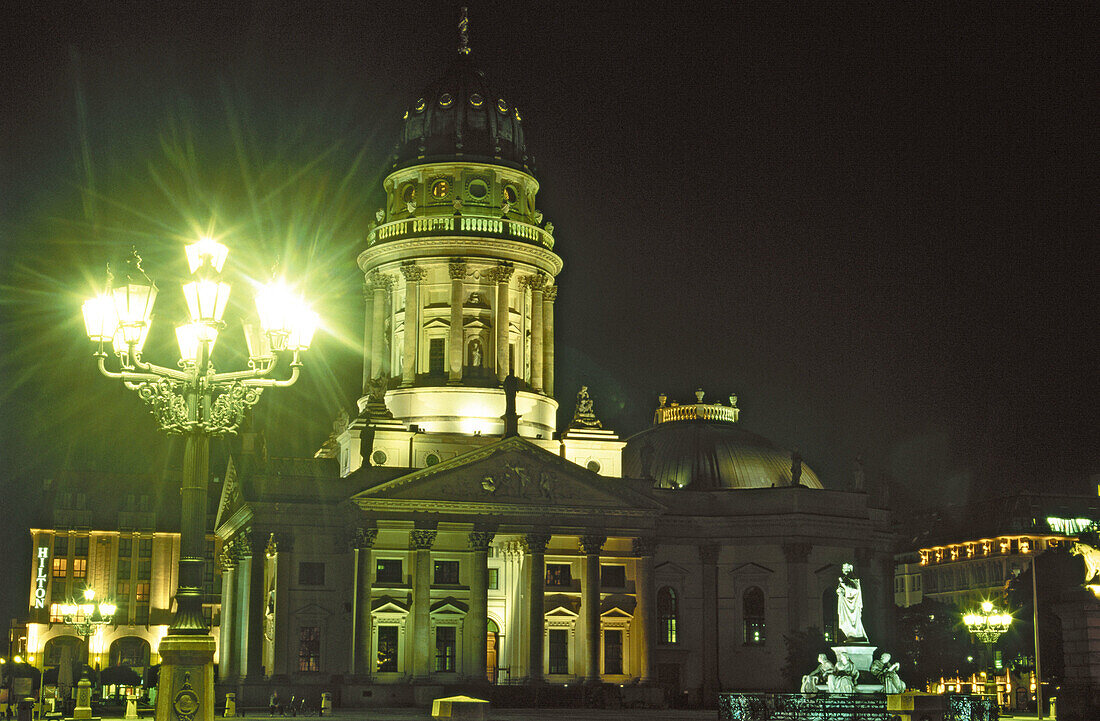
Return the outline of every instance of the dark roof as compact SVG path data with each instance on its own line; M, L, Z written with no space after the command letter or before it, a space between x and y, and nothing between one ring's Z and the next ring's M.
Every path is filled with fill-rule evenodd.
M651 477L658 486L699 490L762 488L790 486L792 482L792 455L767 439L729 422L701 420L683 420L657 424L629 438L623 454L623 475L630 477ZM803 463L800 484L812 488L822 488L821 484L813 470ZM644 458L650 456L648 468L644 468Z
M483 72L474 66L468 56L458 54L441 77L422 91L405 113L404 123L394 154L394 168L441 161L468 160L502 165L534 173L533 163L526 150L520 112L498 92L491 88Z

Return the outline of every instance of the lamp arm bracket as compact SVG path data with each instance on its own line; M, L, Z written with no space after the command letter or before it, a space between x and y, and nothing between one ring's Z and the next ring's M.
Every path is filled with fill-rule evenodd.
M189 417L187 402L182 390L184 386L183 382L164 377L142 378L137 382L127 382L127 386L138 393L139 397L148 405L157 422L163 430L169 433L185 433L192 427L193 423Z

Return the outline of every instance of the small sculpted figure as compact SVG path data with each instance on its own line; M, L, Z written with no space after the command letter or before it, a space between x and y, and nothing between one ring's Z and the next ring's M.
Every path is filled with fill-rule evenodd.
M853 567L849 562L842 565L842 571L836 591L838 598L838 624L847 641L867 641L867 635L862 623L862 612L863 604L860 580L852 576Z
M904 682L899 678L898 671L901 665L897 662L891 663L891 655L888 653L883 653L880 658L873 661L870 667L870 673L878 679L883 685L884 692L888 694L897 694L904 693L906 686Z
M809 674L802 676L801 693L814 693L818 692L818 684L827 684L835 669L834 665L828 659L825 654L818 654L819 665Z
M855 693L855 682L858 675L858 671L849 657L844 651L837 654L837 661L834 667L834 672L831 678L831 683L830 692L835 693Z

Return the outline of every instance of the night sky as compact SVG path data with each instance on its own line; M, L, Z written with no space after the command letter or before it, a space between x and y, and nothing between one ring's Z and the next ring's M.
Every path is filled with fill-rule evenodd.
M738 393L744 426L800 453L828 487L846 488L856 455L864 456L870 479L890 481L899 507L961 501L1013 489L1092 493L1098 481L1095 256L1098 72L1088 3L908 4L644 3L470 3L472 55L501 95L520 109L542 189L538 198L565 262L556 309L557 395L566 422L579 384L588 384L603 422L625 435L646 427L660 391L685 402L701 386L713 401ZM29 525L44 480L66 467L164 472L178 461L135 395L96 373L78 307L134 244L163 291L147 358L173 363L172 321L182 320L183 243L211 231L230 246L236 304L250 303L247 279L263 279L277 256L288 275L301 278L326 322L298 387L263 397L256 416L274 455L311 454L325 438L338 407L352 408L359 393L362 304L355 260L376 207L402 112L442 70L455 50L456 3L29 3L5 12L0 113L0 324L3 431L3 619L25 610ZM240 336L226 331L214 356L221 369L240 367Z

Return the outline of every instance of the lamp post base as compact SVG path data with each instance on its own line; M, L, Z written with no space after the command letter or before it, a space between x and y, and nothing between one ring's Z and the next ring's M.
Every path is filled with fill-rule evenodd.
M159 647L161 664L156 704L155 721L211 721L215 720L213 659L215 650L215 639L208 635L169 635L162 638Z

